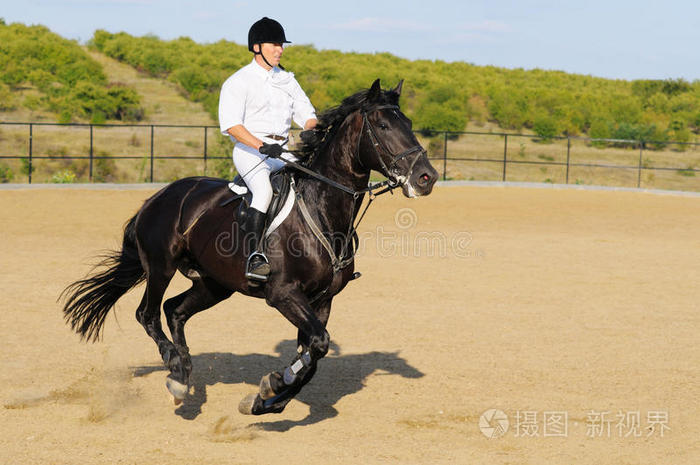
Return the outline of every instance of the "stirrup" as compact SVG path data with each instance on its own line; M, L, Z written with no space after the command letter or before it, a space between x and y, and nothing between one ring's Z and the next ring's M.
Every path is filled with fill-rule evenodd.
M257 251L252 253L248 258L246 264L246 268L245 277L252 280L263 282L267 282L268 278L268 274L260 274L252 272L250 269L251 260L255 257L261 257L268 266L269 268L269 262L266 256L262 253Z

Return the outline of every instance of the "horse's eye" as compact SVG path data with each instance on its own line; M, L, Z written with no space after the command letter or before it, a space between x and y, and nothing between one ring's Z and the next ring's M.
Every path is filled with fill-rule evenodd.
M384 123L380 123L379 128L380 126L380 129L384 130L388 129L388 126Z

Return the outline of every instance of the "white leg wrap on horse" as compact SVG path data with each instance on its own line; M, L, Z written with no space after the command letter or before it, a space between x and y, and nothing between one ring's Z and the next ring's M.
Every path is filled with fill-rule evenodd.
M167 376L166 381L166 387L176 400L183 400L188 393L189 389L187 385L181 383Z
M290 366L285 369L283 378L285 385L291 385L296 379L298 374L304 367L308 367L311 363L311 357L308 351L300 355L300 357Z

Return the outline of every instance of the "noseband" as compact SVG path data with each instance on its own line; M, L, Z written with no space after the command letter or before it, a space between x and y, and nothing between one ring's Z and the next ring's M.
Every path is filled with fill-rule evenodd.
M371 143L372 143L380 163L392 184L396 186L405 182L412 171L421 154L426 153L424 149L419 145L415 145L398 154L393 154L382 140L378 137L377 133L368 117L368 113L385 109L400 110L397 105L386 104L374 107L369 110L362 110L363 124L363 128L360 132L360 138L366 127ZM403 159L414 153L416 154L412 161L406 173L402 174L396 171L396 164ZM389 166L387 166L380 152L380 150L387 154L391 159ZM358 154L357 158L361 165L363 165L359 157L359 141L358 144Z

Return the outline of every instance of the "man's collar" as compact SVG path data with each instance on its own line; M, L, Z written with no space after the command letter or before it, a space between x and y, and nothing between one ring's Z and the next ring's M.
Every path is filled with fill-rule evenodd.
M271 70L267 70L256 61L254 56L252 62L252 66L256 73L260 75L262 77L272 77L273 73L277 72L275 67L274 66Z

